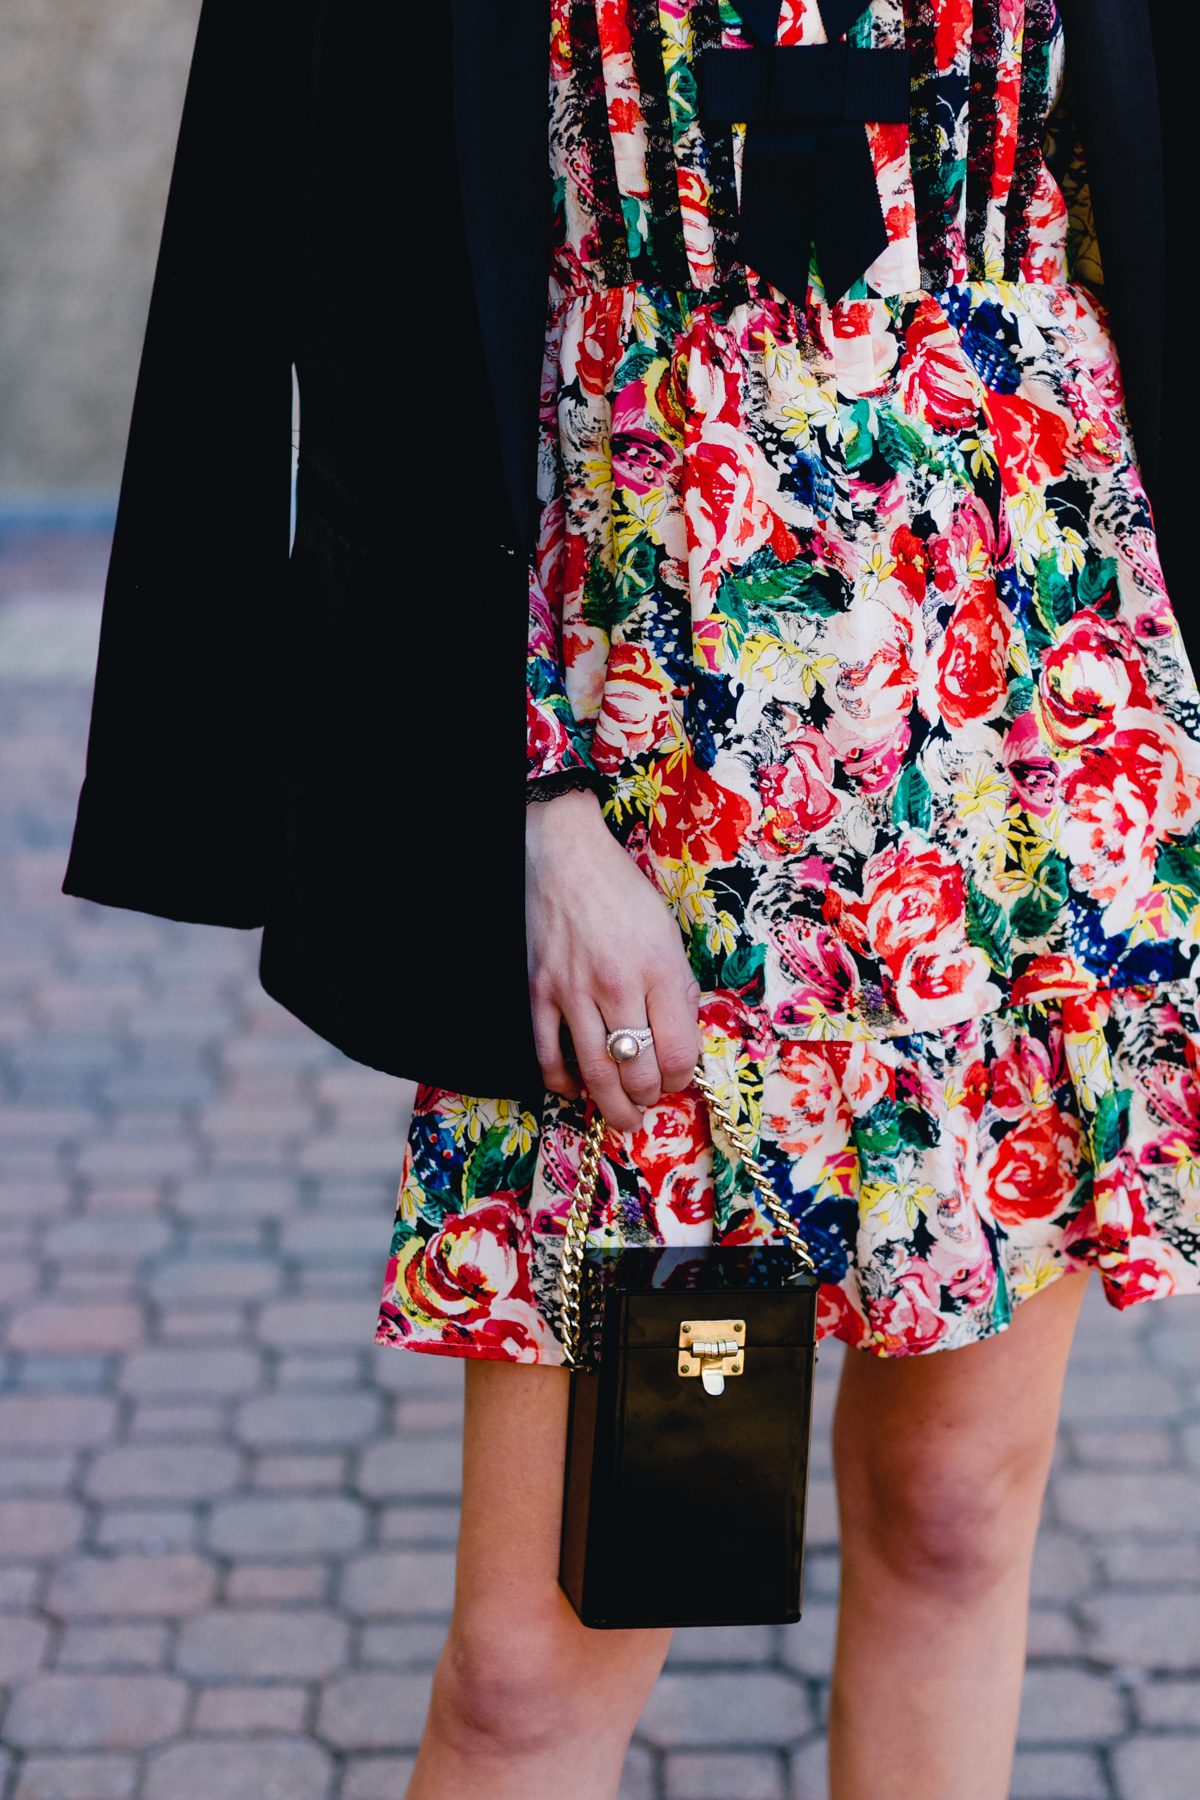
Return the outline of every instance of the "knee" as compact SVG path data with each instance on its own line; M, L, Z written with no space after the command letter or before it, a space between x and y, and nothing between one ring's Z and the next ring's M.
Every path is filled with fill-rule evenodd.
M871 1470L859 1496L842 1499L848 1537L855 1550L865 1549L871 1561L882 1562L892 1577L968 1606L976 1604L1028 1562L1037 1523L1042 1485L1021 1456L1001 1455Z
M505 1749L510 1753L532 1753L549 1746L562 1730L569 1690L564 1678L563 1658L554 1654L554 1621L524 1617L507 1625L469 1621L453 1625L437 1671L433 1708L452 1720L461 1746L473 1743L481 1749Z

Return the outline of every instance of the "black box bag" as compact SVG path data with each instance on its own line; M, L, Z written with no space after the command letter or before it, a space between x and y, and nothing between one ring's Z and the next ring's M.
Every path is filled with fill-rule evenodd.
M571 1379L559 1581L583 1624L595 1628L786 1623L800 1618L818 1279L802 1236L711 1084L698 1069L695 1082L786 1243L749 1248L691 1247L589 1252L588 1243L605 1123L597 1113L589 1126L564 1241L561 1283L564 1346Z

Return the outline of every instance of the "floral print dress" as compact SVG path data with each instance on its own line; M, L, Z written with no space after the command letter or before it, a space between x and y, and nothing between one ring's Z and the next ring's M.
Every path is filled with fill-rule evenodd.
M845 296L825 296L817 263L799 305L736 260L744 129L703 125L695 71L705 47L751 48L742 16L728 0L553 0L550 149L556 226L543 401L541 538L531 578L529 774L586 767L605 779L607 824L672 907L703 991L704 1059L806 1234L822 1272L820 1330L882 1355L956 1347L1003 1329L1015 1305L1072 1268L1097 1267L1115 1305L1200 1287L1200 704L1166 595L1100 304L1084 174L1060 94L1065 48L1052 0L872 0L848 34L859 47L908 47L910 123L866 126L888 246ZM473 1099L426 1087L417 1094L379 1335L425 1352L556 1363L558 1254L588 1109L551 1095ZM770 1234L692 1092L652 1106L635 1138L608 1135L594 1227L597 1244L755 1242ZM818 0L782 0L777 45L824 41Z

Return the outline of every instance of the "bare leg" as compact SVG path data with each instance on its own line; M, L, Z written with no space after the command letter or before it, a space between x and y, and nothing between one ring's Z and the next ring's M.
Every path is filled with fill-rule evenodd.
M1007 1334L955 1351L890 1360L847 1354L833 1431L842 1537L842 1598L831 1712L831 1790L839 1800L897 1800L1003 1800L1008 1791L1024 1660L1030 1563L1054 1443L1062 1381L1086 1276L1074 1273L1020 1305Z
M670 1631L591 1631L581 1625L557 1585L568 1378L562 1370L487 1362L467 1363L463 1510L454 1616L435 1679L432 1704L407 1800L600 1800L614 1800L628 1740L667 1653Z

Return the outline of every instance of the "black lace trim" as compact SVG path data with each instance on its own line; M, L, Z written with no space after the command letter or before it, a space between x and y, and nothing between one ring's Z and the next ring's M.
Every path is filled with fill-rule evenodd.
M526 804L548 802L568 792L587 791L595 793L602 801L607 798L607 783L594 771L578 768L529 779L526 785Z

